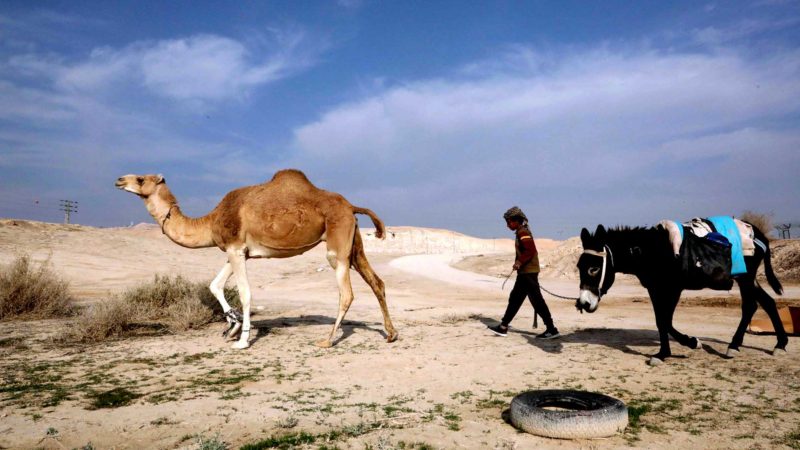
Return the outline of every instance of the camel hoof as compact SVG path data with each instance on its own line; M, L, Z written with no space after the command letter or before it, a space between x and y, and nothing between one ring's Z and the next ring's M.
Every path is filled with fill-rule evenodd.
M741 354L739 349L729 348L728 348L726 353L726 357L732 359L740 355Z
M781 348L775 347L772 352L773 357L783 357L787 355L788 353L786 349L785 348Z
M652 366L656 366L660 365L665 361L655 356L653 358L652 356L648 362L648 365Z
M391 343L396 341L398 339L399 335L399 333L395 331L396 332L394 332L387 336L386 341L387 339L387 343Z
M328 348L332 347L332 343L331 341L326 339L326 340L317 341L315 344L317 346L321 348Z
M234 349L244 349L249 347L250 345L248 341L238 341L232 345L231 348Z

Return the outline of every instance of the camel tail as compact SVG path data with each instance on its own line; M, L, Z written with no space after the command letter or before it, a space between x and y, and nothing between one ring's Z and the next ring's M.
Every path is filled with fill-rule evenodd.
M774 272L771 263L771 254L769 246L769 240L757 227L753 225L754 237L763 243L765 247L764 266L766 278L769 284L777 295L782 295L783 291L783 287Z
M374 212L369 209L354 206L353 208L354 214L361 214L368 215L371 219L376 229L376 238L381 239L385 238L385 227L382 221Z

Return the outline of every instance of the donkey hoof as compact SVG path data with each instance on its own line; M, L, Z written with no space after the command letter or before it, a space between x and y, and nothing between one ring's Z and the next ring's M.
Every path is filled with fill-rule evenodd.
M692 338L693 342L693 344L691 347L691 348L696 350L701 348L702 346L702 341L696 338Z
M732 359L740 355L741 354L739 349L732 348L728 348L726 353L726 357L730 359Z
M232 349L244 349L249 347L250 345L248 341L240 341L242 340L238 341L231 346Z
M773 357L782 357L787 355L788 353L786 349L784 348L775 347L772 352Z
M321 340L316 342L315 345L321 348L328 348L332 347L332 342L328 339L324 339L326 340Z
M664 361L664 360L655 356L652 356L648 362L648 365L652 366L656 366L661 365Z

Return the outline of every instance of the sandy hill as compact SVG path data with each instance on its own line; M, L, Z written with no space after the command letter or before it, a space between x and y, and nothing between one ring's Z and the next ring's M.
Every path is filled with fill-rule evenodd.
M682 303L676 312L675 327L704 341L703 349L691 350L672 342L675 358L655 369L644 363L659 346L651 305L639 284L618 283L596 314L578 314L572 301L546 298L563 338L549 341L535 339L532 308L524 304L505 339L488 333L485 326L496 324L505 309L509 288L500 289L502 280L454 270L446 264L468 264L470 271L508 273L513 257L513 240L482 240L445 230L390 226L387 240L376 241L373 230L362 230L372 266L386 283L389 309L401 339L385 344L381 314L370 288L357 276L352 277L356 298L343 324L341 339L333 349L321 349L311 344L328 334L339 307L336 280L325 258L324 244L295 258L251 261L247 263L255 310L250 349L237 353L221 338L222 322L183 333L157 333L87 345L60 344L56 338L67 326L84 326L81 318L0 321L0 448L199 448L198 437L218 438L232 448L290 434L315 438L313 448L440 448L744 448L771 448L795 442L800 421L800 360L796 338L791 338L788 357L774 358L769 354L776 337L747 335L740 356L730 361L722 358L741 315L737 293L707 293L728 298L727 307L713 307L704 299ZM26 252L38 261L45 260L70 283L70 292L83 304L97 304L157 274L180 274L194 281L209 281L224 264L225 255L216 248L189 250L174 244L152 223L123 228L102 228L0 219L0 264ZM606 393L643 409L637 426L615 436L598 441L558 441L519 432L502 419L514 394L530 389L578 389ZM575 292L578 284L569 278L581 249L577 238L559 242L537 239L548 287L562 293ZM778 269L798 248L798 241L776 241L774 245ZM397 268L393 262L414 260L416 272Z
M156 269L159 273L178 273L196 280L209 280L224 261L224 255L216 248L190 250L176 245L163 235L159 226L151 223L141 223L129 227L103 228L12 219L0 219L0 263L8 262L22 254L28 254L38 261L49 261L56 270L72 282L75 293L79 298L93 298L150 278ZM514 258L514 241L510 239L483 239L444 229L404 226L388 226L386 239L376 239L374 228L361 228L361 234L368 254L383 255L380 260L385 261L397 256L414 254L453 255L450 264L459 269L496 277L507 276ZM543 278L569 280L577 280L576 263L582 251L580 238L574 237L564 241L536 238ZM311 273L330 270L323 256L324 244L303 255L287 260L267 260L257 263L268 274L261 284L270 284L269 276L285 277L298 273ZM791 285L800 282L800 239L771 241L773 267L781 282ZM617 280L638 284L632 276L620 275Z

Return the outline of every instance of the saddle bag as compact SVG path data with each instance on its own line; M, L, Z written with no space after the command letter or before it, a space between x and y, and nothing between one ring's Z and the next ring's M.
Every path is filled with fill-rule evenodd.
M707 288L718 290L730 290L733 286L731 250L731 244L725 237L717 233L709 233L703 237L699 237L690 232L685 232L680 252L681 266L685 289L696 290Z

